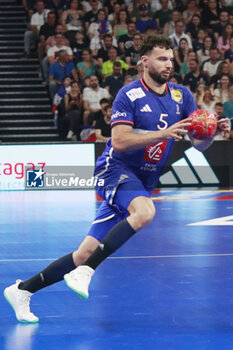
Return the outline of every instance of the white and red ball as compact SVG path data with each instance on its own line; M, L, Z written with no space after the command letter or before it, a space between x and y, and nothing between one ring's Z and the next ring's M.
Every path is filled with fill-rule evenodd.
M193 112L189 115L190 120L191 124L188 128L188 133L190 133L192 137L201 140L205 140L211 137L215 134L217 127L217 119L216 115L205 110L200 109Z

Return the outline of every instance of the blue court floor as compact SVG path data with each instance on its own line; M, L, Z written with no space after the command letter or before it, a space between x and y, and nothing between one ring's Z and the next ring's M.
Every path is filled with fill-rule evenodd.
M0 350L178 350L233 350L233 190L161 190L152 195L158 213L151 224L135 236L113 256L105 261L97 270L92 280L89 300L81 300L62 282L40 291L33 296L31 303L32 310L40 319L39 325L28 325L18 324L12 310L2 295L4 288L19 279L26 279L37 273L53 260L74 250L84 237L95 215L96 209L100 205L93 191L37 191L1 192L0 219Z

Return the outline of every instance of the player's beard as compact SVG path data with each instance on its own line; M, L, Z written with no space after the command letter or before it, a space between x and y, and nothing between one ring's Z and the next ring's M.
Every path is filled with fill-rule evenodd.
M171 74L167 77L168 78L162 76L162 75L155 71L151 69L149 69L148 72L149 76L157 83L161 84L165 84L168 80L169 81Z

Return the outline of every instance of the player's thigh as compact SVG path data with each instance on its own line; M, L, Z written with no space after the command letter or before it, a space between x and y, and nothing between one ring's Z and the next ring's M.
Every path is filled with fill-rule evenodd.
M95 218L89 230L88 235L89 236L93 237L99 241L99 242L103 242L102 241L111 229L118 223L124 219L128 216L128 212L126 210L122 213L117 210L111 206L105 201L103 201L98 210Z

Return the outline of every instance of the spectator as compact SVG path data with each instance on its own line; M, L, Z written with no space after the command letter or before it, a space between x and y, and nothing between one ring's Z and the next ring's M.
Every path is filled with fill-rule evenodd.
M36 6L37 12L33 14L31 18L30 25L29 24L28 29L24 34L24 49L25 57L30 58L31 56L31 44L36 45L39 39L39 32L42 25L45 24L46 19L49 11L48 9L45 9L45 5L43 1L39 0L38 2L37 0Z
M90 49L89 48L85 48L82 53L82 61L78 63L77 63L76 67L79 75L82 80L86 77L89 77L96 74L96 68L94 60L92 56L92 53Z
M201 82L207 85L208 83L208 79L206 75L200 72L199 65L199 63L197 59L191 59L188 64L189 66L190 73L186 74L184 78L184 85L188 86L191 91L194 92L195 92L198 85Z
M224 10L220 12L220 20L218 24L214 25L213 30L214 37L216 42L217 42L218 38L223 35L223 32L225 27L229 22L229 12Z
M144 67L140 59L137 63L136 67L135 67L137 71L137 73L131 77L133 78L131 79L135 80L142 79L144 70Z
M210 88L214 90L215 89L220 87L220 81L222 76L224 75L228 75L230 79L231 84L233 83L233 79L230 77L229 72L230 74L229 63L227 61L223 61L218 67L217 71L215 75L211 77L210 82Z
M61 84L64 82L65 77L70 76L68 77L73 77L73 79L77 81L78 79L77 73L74 66L73 62L69 59L69 55L68 54L65 50L61 50L57 55L58 59L56 62L51 65L49 73L49 86L50 96L52 100Z
M132 71L132 75L137 73L135 70L137 63L140 59L140 49L142 41L142 36L140 33L136 33L133 37L133 46L126 50L125 55L125 60L126 62L129 66Z
M90 77L85 77L82 85L82 89L84 89L86 87L90 87Z
M196 14L192 16L191 20L186 26L186 33L194 40L198 38L198 33L201 28L202 30L201 17L201 16L197 14Z
M151 11L155 12L154 13L162 9L162 2L157 0L152 0L150 1L151 5ZM168 6L169 10L173 10L173 9L178 6L177 5L179 1L180 0L175 1L173 0L168 0Z
M220 86L214 90L214 95L218 98L219 102L223 103L227 102L230 98L230 90L231 84L230 79L228 75L222 75L221 79L220 80Z
M178 48L179 46L179 42L182 38L186 38L187 42L188 42L189 48L192 48L192 44L191 39L188 35L184 33L184 25L183 21L179 20L175 23L175 32L171 35L169 36L172 41L173 41L174 47L174 48Z
M206 31L203 29L199 29L197 34L197 38L192 41L193 47L193 49L196 53L199 49L200 51L204 46L204 40L207 35Z
M221 60L217 57L219 57L219 53L218 49L213 47L213 48L210 49L210 59L204 62L203 67L203 73L207 75L210 78L214 75L216 74L218 67L221 62Z
M75 81L74 80L71 84L71 91L65 95L64 99L65 109L66 115L65 113L65 118L68 122L68 130L67 139L70 139L74 141L80 140L80 134L82 122L82 93L81 95L79 84Z
M98 19L99 1L97 0L90 0L89 3L91 7L91 10L87 12L86 13L84 16L84 28L87 33L90 24L97 21Z
M157 34L158 32L158 30L153 27L155 26L149 26L151 25L147 26L144 35L143 33L143 37L146 36L152 36Z
M131 0L129 3L128 7L128 11L130 15L130 20L134 22L135 22L139 19L140 15L139 7L142 5L144 5L148 6L149 10L148 16L151 18L152 18L155 12L154 9L152 12L151 9L151 1L149 0Z
M49 48L47 52L47 56L42 60L42 69L44 80L47 81L49 72L49 69L52 64L56 62L56 56L59 51L64 50L68 53L69 57L69 60L73 60L73 54L71 48L68 46L63 45L64 39L64 35L61 33L57 33L55 36L55 45Z
M83 123L84 125L88 125L88 116L92 113L96 112L101 109L100 108L100 100L103 98L110 98L109 92L105 88L101 88L99 85L99 81L97 77L97 76L94 75L90 77L90 87L85 88L83 91L83 106L84 110L83 119Z
M190 49L189 49L187 40L186 38L182 38L179 42L179 47L176 49L174 49L174 68L175 72L179 72L182 63L187 61L188 54Z
M210 59L210 48L212 47L213 43L213 41L211 37L210 36L206 36L204 40L203 47L199 50L197 52L198 58L201 63L203 63L208 60Z
M144 5L140 5L139 8L139 17L136 22L136 29L142 33L143 35L145 32L147 27L150 26L157 30L158 28L158 26L155 20L151 20L153 19L149 16L149 8L146 4Z
M64 50L66 50L69 56L69 59L72 60L73 58L73 53L70 47L65 45L63 45L64 39L64 35L61 33L56 33L55 38L55 45L49 48L47 54L48 60L50 64L50 65L56 61L56 55L59 51Z
M185 76L185 75L189 73L190 71L189 66L189 62L194 59L194 60L198 60L197 55L193 50L189 50L187 57L187 59L182 63L180 67L180 71L179 73L181 76L183 80Z
M97 57L98 67L102 67L103 62L109 60L108 50L113 47L115 47L117 50L117 47L113 45L114 40L113 39L112 35L107 33L107 34L104 35L103 42L103 46L99 49L97 53Z
M70 1L68 0L46 0L47 8L55 12L59 22L60 24L61 16L64 10L68 5Z
M103 3L104 8L108 15L114 13L114 9L116 4L120 6L120 9L126 9L126 2L123 0L104 0Z
M179 11L175 10L173 10L171 16L171 20L170 20L164 25L163 30L163 35L167 36L171 36L175 31L175 23L180 20L181 20L181 13Z
M218 102L217 98L212 94L210 90L206 90L203 96L203 101L201 103L200 108L206 110L210 111L209 112L214 114L215 112L215 103Z
M218 121L227 117L224 115L224 107L222 103L221 102L217 102L215 105L215 113L217 117ZM222 131L218 133L214 138L215 142L217 139L218 141L227 140L230 138L230 132L226 132ZM229 121L229 128L230 126L230 119Z
M200 82L197 86L196 91L194 94L194 97L198 108L200 109L201 107L201 105L203 101L203 99L206 89L204 82Z
M71 0L70 3L70 7L69 9L64 11L61 17L61 24L66 28L67 32L68 39L71 41L74 40L75 34L76 31L80 30L84 30L84 25L82 16L83 14L82 9L79 5L78 0Z
M116 38L117 40L120 36L128 33L128 27L129 19L128 14L126 10L120 10L118 15L117 17L117 21L115 25L114 23L113 30L113 34Z
M37 49L37 52L40 63L45 55L45 44L47 39L51 36L55 35L56 23L56 19L57 21L56 15L54 11L50 11L47 16L47 21L45 24L41 26L39 34L39 41Z
M195 0L189 0L187 3L187 9L183 11L183 18L184 22L186 25L189 24L193 21L193 18L196 14L199 17L201 14L200 9L199 9Z
M81 3L84 13L84 15L88 12L92 10L92 6L91 8L90 1L88 0L82 0ZM98 5L97 8L98 10L103 8L103 1L98 1ZM106 9L105 10L106 12Z
M36 9L37 1L35 0L22 0L22 5L24 6L25 10L27 13L28 18L31 19L32 15L36 12L37 8Z
M134 81L132 76L130 75L126 75L124 79L124 81L123 86L124 86Z
M174 72L171 76L169 81L170 81L176 84L182 84L182 79L180 75L181 74L175 73Z
M103 32L108 33L112 33L112 27L108 20L106 20L106 14L104 9L100 9L99 11L98 9L97 20L97 21L91 23L88 29L87 34L89 38L90 39L98 35L100 31Z
M224 57L226 61L230 64L233 62L233 38L231 38L230 41L230 48L225 52Z
M102 118L103 120L104 116L104 107L108 105L110 105L110 100L106 98L102 98L99 103L100 103L100 109L96 112L90 114L88 119L89 123L89 125L95 126L97 121L98 120Z
M229 118L233 120L233 87L232 85L229 89L229 93L230 93L229 99L228 101L224 103L224 115ZM233 123L231 129L233 132Z
M122 9L120 3L117 1L116 1L113 6L113 10L109 10L105 7L107 6L104 7L107 12L108 10L109 15L108 14L108 19L111 25L113 26L117 23L117 19L120 11Z
M53 35L48 37L45 43L45 47L46 55L49 48L56 45L56 34L60 33L63 34L63 39L61 43L65 46L70 46L70 42L69 41L66 37L66 30L64 26L60 24L58 24L55 29L55 34Z
M128 64L124 61L123 60L118 58L117 56L117 52L116 48L113 47L108 50L109 60L104 62L102 66L102 74L104 79L106 79L106 77L112 75L113 73L113 66L115 62L119 62L121 65L121 70L127 71L129 68Z
M71 88L71 83L72 81L70 77L65 77L63 84L60 86L57 92L54 97L53 102L52 110L52 114L54 114L57 108L66 94L70 92Z
M165 24L170 21L172 13L172 11L168 6L168 0L160 0L160 3L162 8L159 10L155 12L153 19L155 19L158 26L161 30L163 29Z
M231 24L227 24L224 29L223 34L223 35L218 38L217 47L222 55L223 58L225 53L225 52L230 49L230 39L233 38L233 28Z
M136 26L134 22L129 22L127 26L128 31L127 34L121 35L118 40L118 44L121 54L125 54L125 51L133 46L133 37L135 33L136 35Z
M205 23L205 24L208 29L209 33L213 33L213 31L216 25L217 25L220 23L219 19L220 13L218 5L216 0L208 0L207 8L203 10L202 15L202 22Z
M98 34L91 39L90 44L90 48L92 51L93 58L94 57L96 57L99 49L106 47L105 46L104 39L107 33L108 34L104 28L103 27L103 32L101 29ZM112 43L114 47L117 47L117 41L115 37L112 37ZM99 63L100 65L100 60Z
M114 99L119 90L123 85L124 79L124 75L120 72L122 71L121 64L119 61L115 61L113 65L113 74L109 76L105 79L104 86L109 92Z
M89 46L89 41L84 34L83 31L77 31L75 34L75 41L72 41L71 44L71 48L73 52L75 64L82 61L82 54L83 50Z
M111 119L112 109L111 105L108 105L103 108L104 116L104 118L99 118L96 122L95 129L96 138L96 142L106 142L110 139L111 135L111 125L110 127Z

